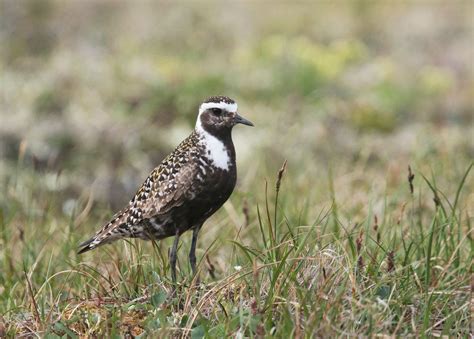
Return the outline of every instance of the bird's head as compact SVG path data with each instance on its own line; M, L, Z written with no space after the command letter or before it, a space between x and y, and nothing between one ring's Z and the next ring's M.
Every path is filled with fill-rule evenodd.
M238 107L234 100L224 96L215 96L209 98L201 104L196 124L196 130L199 132L204 131L216 136L228 134L236 124L242 124L250 126L254 126L252 122L240 116L237 112Z

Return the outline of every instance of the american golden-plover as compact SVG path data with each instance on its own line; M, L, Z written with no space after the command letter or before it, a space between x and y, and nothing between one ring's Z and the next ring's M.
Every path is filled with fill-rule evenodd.
M126 207L114 215L112 219L90 239L80 245L78 253L83 253L102 245L122 238L159 239L176 236L170 253L170 263L172 280L176 284L176 269L177 249L180 235L189 230L193 230L189 260L194 275L196 271L196 258L195 253L198 234L204 222L222 206L234 190L237 175L235 150L231 135L232 128L238 123L253 126L251 122L237 114L237 105L234 100L224 96L215 96L204 101L200 106L195 129L160 165L153 170Z

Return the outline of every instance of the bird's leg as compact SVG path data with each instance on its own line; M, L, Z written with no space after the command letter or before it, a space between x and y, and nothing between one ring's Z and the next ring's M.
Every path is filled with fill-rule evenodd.
M189 259L192 270L193 276L197 275L196 274L196 257L195 253L198 236L198 234L202 225L197 225L193 230L192 241L190 250L189 255Z
M174 285L176 286L177 279L176 278L176 270L177 252L180 234L177 232L174 240L172 248L170 254L170 264L172 280Z

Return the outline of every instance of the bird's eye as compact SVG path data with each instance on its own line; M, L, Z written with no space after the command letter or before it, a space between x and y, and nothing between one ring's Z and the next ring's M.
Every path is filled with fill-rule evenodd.
M213 114L217 115L221 115L222 111L222 109L218 108L212 108L212 110Z

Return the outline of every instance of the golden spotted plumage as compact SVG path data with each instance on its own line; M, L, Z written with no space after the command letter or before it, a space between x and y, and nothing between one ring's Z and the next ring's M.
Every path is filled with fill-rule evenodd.
M144 220L152 218L158 215L163 214L185 202L193 193L190 188L197 171L196 163L191 160L198 158L203 150L199 148L199 137L195 131L191 135L181 142L175 150L165 158L161 164L153 170L131 200L127 207L115 214L112 218L92 239L80 245L83 249L79 252L81 253L117 239L123 237L124 233L120 228L121 225L126 224L131 228Z

